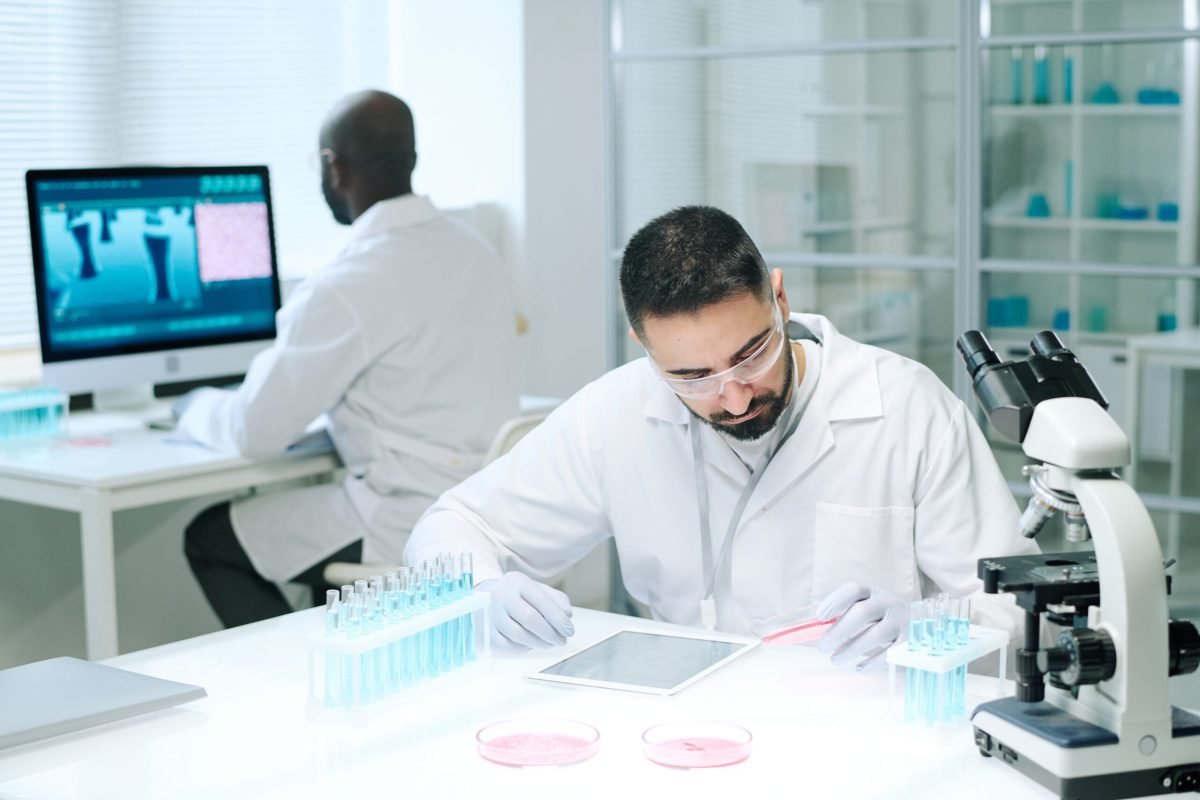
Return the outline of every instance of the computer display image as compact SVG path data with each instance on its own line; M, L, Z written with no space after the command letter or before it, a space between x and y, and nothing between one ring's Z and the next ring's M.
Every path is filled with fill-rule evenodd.
M31 170L26 177L43 362L46 366L90 359L274 339L279 293L267 168L266 167L154 167L66 170ZM164 374L147 377L129 373L98 380L111 386L117 380L177 380L206 375L180 375L180 357L161 362ZM85 389L74 380L77 370L64 379L73 389ZM245 368L243 357L228 366ZM63 383L63 370L51 370ZM83 383L99 384L94 375ZM195 368L212 372L216 365Z

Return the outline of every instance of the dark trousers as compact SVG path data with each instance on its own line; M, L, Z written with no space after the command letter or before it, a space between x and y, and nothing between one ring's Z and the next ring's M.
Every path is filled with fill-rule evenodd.
M212 608L226 628L237 626L289 613L293 610L276 584L259 575L235 535L231 521L229 501L204 510L185 528L184 551L193 573ZM293 577L291 581L308 585L312 588L313 606L325 603L325 591L331 587L324 581L323 572L326 565L334 561L361 562L362 541L358 540Z

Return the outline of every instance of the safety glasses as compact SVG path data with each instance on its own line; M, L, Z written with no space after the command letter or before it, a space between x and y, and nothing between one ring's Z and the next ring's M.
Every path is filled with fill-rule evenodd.
M768 372L779 358L785 341L784 323L777 303L774 312L774 327L764 340L747 358L735 365L718 373L697 378L679 378L667 376L655 363L655 369L663 380L677 395L691 399L712 399L722 394L727 383L732 381L744 385L759 379Z

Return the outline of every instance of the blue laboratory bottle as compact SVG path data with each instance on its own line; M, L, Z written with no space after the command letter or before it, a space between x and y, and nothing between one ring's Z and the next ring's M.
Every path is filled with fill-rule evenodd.
M1033 72L1033 103L1038 104L1048 104L1050 100L1049 95L1049 64L1046 47L1038 44L1034 49Z
M1019 105L1024 102L1023 77L1024 68L1022 51L1020 47L1013 47L1011 51L1011 62L1010 66L1011 86L1010 98L1012 104Z
M1073 88L1074 58L1070 51L1064 51L1062 63L1063 97L1063 103L1068 104L1073 103Z

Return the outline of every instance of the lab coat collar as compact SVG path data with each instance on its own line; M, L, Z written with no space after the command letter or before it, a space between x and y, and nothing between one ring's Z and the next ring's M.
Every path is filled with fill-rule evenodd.
M820 382L809 409L818 409L831 422L876 418L884 415L875 359L864 345L839 333L828 319L821 315L793 313L790 320L807 328L823 346L823 358Z
M350 241L354 242L369 238L393 229L422 223L433 219L440 213L425 195L407 194L396 197L378 201L369 208L352 223L350 230Z
M829 320L821 315L792 313L790 321L806 328L823 346L822 374L815 394L805 415L820 416L829 422L882 417L882 404L875 362L863 345L840 334ZM648 417L686 426L690 416L686 407L658 376L647 357L645 367L653 376L652 388L644 408L644 414Z

